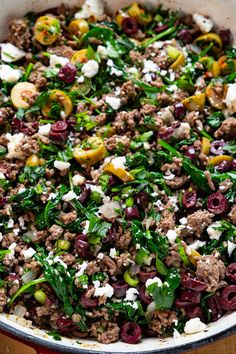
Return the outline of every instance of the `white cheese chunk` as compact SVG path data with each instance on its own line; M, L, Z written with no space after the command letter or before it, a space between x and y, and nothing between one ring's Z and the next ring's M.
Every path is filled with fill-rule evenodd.
M115 169L121 168L124 169L126 168L125 163L126 165L126 157L124 156L119 156L121 157L116 157L113 159L112 159L111 163L112 163Z
M14 220L11 218L10 218L7 224L7 228L13 228L14 224Z
M29 259L33 257L33 256L36 252L31 246L29 249L25 250L22 251L22 254L25 259Z
M11 82L17 82L20 78L22 74L20 70L18 69L14 69L12 68L8 65L0 65L0 78L2 81Z
M114 291L113 287L109 284L107 283L105 286L101 287L96 287L95 285L95 289L94 296L105 296L109 298L113 297Z
M102 59L106 59L107 57L107 51L106 47L105 47L101 45L100 44L97 48L97 52Z
M66 202L68 202L72 200L77 198L77 196L73 191L69 191L69 192L64 195L63 194L62 200Z
M64 66L68 63L69 63L69 59L64 57L58 56L54 54L52 54L51 56L50 54L49 66L57 72L59 72L60 68Z
M166 235L168 239L171 244L175 244L174 243L177 237L178 236L176 231L174 230L168 230Z
M39 134L44 136L48 136L51 128L51 124L50 123L43 125L39 126L38 132Z
M221 235L222 235L222 231L216 229L219 228L221 226L221 222L219 221L217 221L212 223L208 226L207 231L208 235L209 233L209 238L213 240L219 240Z
M24 154L21 150L20 148L23 142L24 138L24 134L22 133L18 133L13 135L9 133L6 134L6 139L9 141L7 145L8 151L7 158L11 159L13 158L22 159L24 158Z
M96 60L90 60L84 64L81 70L85 77L91 78L95 76L97 74L99 70L99 66Z
M134 301L136 300L139 293L137 289L135 288L129 288L126 292L126 296L124 300L125 301Z
M0 44L1 50L1 59L5 62L14 62L19 60L23 58L24 57L26 53L25 52L14 45L10 43L2 43Z
M236 112L236 84L229 84L225 100L226 105L230 113L232 114Z
M112 201L100 206L99 209L99 214L101 214L106 218L110 219L113 218L115 218L120 215L119 214L116 210L121 208L121 207L118 201Z
M148 279L145 284L146 288L152 284L156 283L159 285L157 286L162 286L163 283L162 282L160 278L156 277L155 277L151 279Z
M56 256L53 261L55 262L53 263L60 263L66 270L68 266L67 265L59 256Z
M114 110L118 110L120 108L121 104L121 99L117 97L107 96L105 99L106 103L108 103Z
M84 184L85 180L85 177L79 174L77 174L72 177L72 181L73 185L77 186L80 185Z
M104 14L104 1L102 0L86 0L83 5L80 11L79 11L75 14L75 18L82 18L86 19L92 16L98 17Z
M196 317L196 318L191 319L185 323L184 332L187 334L192 334L200 332L205 330L206 329L206 325L202 322L201 322L200 318Z
M75 277L79 277L79 276L83 275L88 266L88 262L87 261L83 261L83 263L81 264L79 264L79 270L75 275Z
M157 72L158 68L157 64L151 60L144 60L143 74L144 73L151 73L149 72L153 73Z
M227 247L229 258L231 256L236 247L236 243L235 243L231 241L227 241Z
M190 255L192 250L196 250L199 249L199 248L204 246L206 242L204 241L197 240L195 241L191 244L187 246L187 250L186 251L188 255Z
M54 163L54 167L61 171L64 171L69 169L71 164L68 162L61 161L59 160L55 160Z
M181 139L187 137L189 135L191 128L189 124L190 123L181 123L179 127L174 130L173 137L176 139Z
M208 18L207 18L204 16L197 13L193 15L193 19L194 21L197 25L201 31L202 33L206 33L210 32L212 28L214 23Z
M116 256L116 249L115 248L111 248L109 254L109 255L111 258L115 258Z
M6 179L5 175L1 172L0 173L0 179Z

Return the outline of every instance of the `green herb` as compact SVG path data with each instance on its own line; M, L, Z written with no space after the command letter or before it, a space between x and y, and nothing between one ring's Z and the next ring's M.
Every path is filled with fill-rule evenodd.
M45 175L45 167L43 166L29 167L31 166L25 166L18 178L20 183L24 183L27 180L31 183L33 184L40 179Z
M231 154L236 154L236 141L229 141L227 145L223 146L223 150Z
M20 81L25 82L27 82L30 75L33 70L34 66L34 65L33 63L29 63L23 76L22 75L22 80Z
M149 293L151 293L154 299L156 309L159 310L170 309L174 301L175 297L175 291L178 287L180 284L180 275L177 269L172 269L168 271L167 276L164 283L160 286L158 283L154 283L150 285L147 289Z
M166 30L160 33L144 43L144 44L140 46L141 49L145 49L146 48L153 43L165 37L170 35L171 34L176 31L175 27L171 27Z
M108 230L111 226L111 224L104 221L94 215L91 215L89 221L89 227L88 231L89 235L89 243L92 244L96 244L100 242L101 238L104 238L106 235L108 231Z
M61 335L56 331L50 331L46 333L51 336L52 336L54 340L59 341L62 339Z
M206 120L207 124L211 127L215 129L216 128L218 128L221 124L221 122L225 119L224 114L220 111L212 113L208 118L207 116Z
M11 306L14 302L19 296L27 291L29 291L30 288L36 285L47 281L46 278L42 277L43 278L36 279L31 281L19 288L19 289L13 296L8 303L8 306Z
M137 306L138 304L138 309L134 309L128 302L123 301L119 303L115 303L111 302L107 303L108 312L112 315L113 315L113 313L118 311L121 317L122 317L127 320L141 324L145 324L147 322L145 318L145 314L142 305L140 301L136 301Z

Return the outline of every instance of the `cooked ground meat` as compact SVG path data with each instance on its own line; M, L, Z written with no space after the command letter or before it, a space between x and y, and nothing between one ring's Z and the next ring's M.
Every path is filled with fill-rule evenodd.
M168 310L164 310L162 311L154 311L151 316L151 319L148 325L150 329L160 335L165 331L167 327L172 325L173 323L177 318L176 314L172 311Z
M218 139L224 137L224 139L231 140L235 139L236 133L236 118L232 117L231 118L227 118L227 119L223 121L219 129L215 132L214 136Z
M184 228L184 233L188 235L194 235L199 238L202 234L206 227L210 225L214 216L214 214L209 212L206 210L199 210L187 216L187 225L185 229Z
M221 260L217 260L214 256L202 256L197 262L197 266L196 275L198 279L206 283L207 287L206 291L213 292L214 292L218 289L226 284L224 281L222 281L225 277L225 272L226 268L224 264Z
M30 28L26 20L22 19L13 19L9 24L9 26L8 41L13 44L17 47L21 49L28 50L30 49L31 39L30 41L31 37Z
M233 224L234 225L236 226L236 205L234 205L231 210L229 214L231 221Z
M54 54L58 56L61 56L69 59L73 56L74 52L74 51L71 47L63 45L61 46L57 46L49 48L48 51L49 53Z
M90 327L91 336L97 338L99 342L106 344L107 344L118 341L119 335L120 330L117 324L104 320L100 321L98 321L92 324L91 329Z
M109 138L105 138L104 141L106 147L108 151L114 151L119 147L120 147L124 148L124 152L128 151L130 144L130 138L126 136L125 136L114 135Z
M45 76L45 71L46 67L43 65L36 65L39 63L36 63L34 67L34 69L31 73L29 77L29 81L34 84L39 88L44 88L47 84L47 80Z
M61 214L60 219L63 223L64 224L66 225L71 223L72 222L76 220L77 216L77 213L74 209L74 211L67 213L65 213Z
M179 177L177 176L174 177L173 180L166 180L166 184L171 188L174 189L178 189L184 186L187 181L189 180L188 176L183 175Z

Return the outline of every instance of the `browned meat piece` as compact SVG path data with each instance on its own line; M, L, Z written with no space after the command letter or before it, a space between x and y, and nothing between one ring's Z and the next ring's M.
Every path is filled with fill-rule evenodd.
M13 109L10 107L4 107L0 108L0 127L5 125L10 117L13 117L14 113L15 113ZM3 135L0 137L2 138L5 136ZM6 138L6 144L8 140Z
M176 177L172 179L174 180L167 180L165 181L168 186L173 189L178 189L184 186L184 185L189 179L189 177L185 175L181 175L183 176L174 176Z
M141 109L140 112L144 115L148 115L152 114L157 111L158 107L157 109L157 106L149 104L144 104Z
M40 151L40 148L38 142L32 138L28 136L26 136L20 148L24 155L26 156L30 156L32 154L38 154L36 153Z
M161 92L157 94L157 100L161 106L167 106L171 103L172 99L172 97L168 94L164 92Z
M129 54L130 58L133 63L137 62L141 62L145 59L145 55L140 54L140 53L133 50L131 50Z
M99 125L103 126L106 122L107 117L106 113L102 113L100 114L96 117L95 118L95 122Z
M22 49L28 50L30 47L30 37L31 37L29 25L27 23L24 19L13 19L9 24L9 26L8 41L19 48Z
M86 267L85 273L89 275L92 275L101 271L101 269L99 265L98 266L97 261L90 261L88 264L87 269Z
M99 342L106 344L118 341L119 337L119 334L120 330L117 324L117 323L110 322L105 320L101 320L94 323L92 325L90 329L91 336L97 338Z
M69 253L64 253L66 254L62 254L60 257L64 263L68 265L72 265L75 261L76 260L74 256L73 255Z
M137 93L137 89L132 81L127 81L122 85L121 90L122 101L123 103L127 102L129 98L134 99L136 97Z
M4 306L7 304L7 299L6 290L4 288L0 288L0 313L4 312L3 311Z
M73 56L74 52L74 51L71 47L63 45L61 46L57 46L49 48L48 47L48 52L55 55L65 57L69 59Z
M68 213L64 213L60 216L60 220L66 225L71 223L72 222L76 220L77 216L77 212L75 211L76 210L72 211Z
M112 125L114 129L118 132L123 132L126 128L130 129L132 132L135 128L135 121L137 121L140 119L140 115L139 111L135 109L129 112L123 111L116 114L115 120Z
M165 310L161 311L156 311L152 313L152 316L148 326L149 326L149 328L158 334L161 335L166 328L173 325L173 323L177 318L176 314L172 311L168 310Z
M172 163L167 163L162 166L161 169L162 172L167 172L168 170L177 173L175 174L179 174L181 171L182 163L182 159L180 158L174 157Z
M217 260L214 256L210 255L208 256L202 256L197 263L197 267L196 274L197 278L207 284L207 288L206 291L213 292L214 292L218 289L226 284L223 280L225 276L225 272L226 268L224 264L221 260Z
M106 147L108 151L113 151L117 149L118 147L122 146L125 152L127 152L129 148L130 144L130 139L129 137L125 135L121 136L117 135L114 135L109 138L105 138L104 141Z
M213 183L210 172L208 171L204 171L204 174L207 180L208 184L208 185L213 192L215 189L214 183Z
M162 214L162 217L159 224L157 225L158 227L158 229L160 229L165 233L169 230L171 229L172 231L175 227L175 217L173 201L171 200L169 200L165 206L165 208Z
M101 262L103 270L107 271L112 275L114 275L116 273L116 269L117 267L115 263L110 257L105 255L102 259Z
M51 239L58 239L63 233L63 229L62 227L55 224L53 225L52 225L48 231L49 231L51 235L50 234Z
M214 214L209 212L206 210L199 210L187 216L187 227L183 230L184 234L191 235L195 235L196 237L200 237L203 232L206 228L206 227L210 225L214 216Z
M116 247L123 250L128 249L128 248L130 244L132 239L131 236L131 232L128 230L124 232L123 233L121 229L120 231L122 232L118 233L116 241Z
M180 255L178 251L178 246L179 245L175 244L171 246L170 249L169 255L165 258L165 262L168 267L175 267L179 268L181 263L181 260Z
M40 63L36 63L34 67L34 69L31 73L29 77L29 81L34 84L39 88L42 88L46 86L47 84L47 80L44 74L46 69L46 67Z
M183 122L187 122L190 126L191 128L195 128L197 132L198 131L203 129L202 120L203 119L202 115L198 114L200 113L196 111L194 111L186 114L185 119L184 117Z
M231 117L223 121L219 129L215 132L214 136L217 138L223 138L226 140L231 140L235 139L236 133L236 118Z
M236 226L236 205L234 205L231 210L229 214L229 216L231 220L231 222L234 223L232 224Z

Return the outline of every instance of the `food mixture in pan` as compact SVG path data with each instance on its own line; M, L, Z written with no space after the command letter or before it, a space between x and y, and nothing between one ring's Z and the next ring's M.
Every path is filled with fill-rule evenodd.
M63 6L40 14L28 13L25 17L11 20L6 41L1 43L0 156L0 311L21 317L44 329L58 339L63 335L79 338L92 337L103 343L109 343L121 340L127 343L136 343L145 337L178 336L204 331L209 323L216 321L228 311L236 310L236 158L236 49L232 47L230 30L223 28L216 30L213 21L200 14L188 15L134 3L111 16L100 0L86 0L81 9L70 9Z

